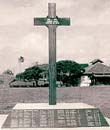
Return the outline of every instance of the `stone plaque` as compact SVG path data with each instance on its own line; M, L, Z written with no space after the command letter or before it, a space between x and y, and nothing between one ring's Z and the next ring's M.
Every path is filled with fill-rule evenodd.
M8 117L3 126L3 128L66 128L83 127L96 127L109 126L107 122L103 116L99 109L46 109L38 110L40 109L34 110L18 110L16 109L15 111L14 109Z

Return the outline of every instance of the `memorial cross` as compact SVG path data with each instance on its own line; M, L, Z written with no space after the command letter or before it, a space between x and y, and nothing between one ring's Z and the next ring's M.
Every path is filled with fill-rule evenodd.
M56 30L57 26L61 26L65 25L66 26L70 25L70 18L58 18L56 15L56 4L54 3L48 3L48 16L46 17L34 18L34 25L45 26L47 26L49 31L49 105L56 105Z

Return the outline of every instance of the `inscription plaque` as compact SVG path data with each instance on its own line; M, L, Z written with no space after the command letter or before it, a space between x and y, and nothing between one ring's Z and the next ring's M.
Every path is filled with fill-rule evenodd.
M19 110L15 109L17 110L13 110L11 114L8 117L6 121L3 126L3 128L66 128L83 127L96 127L109 126L107 122L103 116L99 109L48 109L38 110L40 109L34 110Z

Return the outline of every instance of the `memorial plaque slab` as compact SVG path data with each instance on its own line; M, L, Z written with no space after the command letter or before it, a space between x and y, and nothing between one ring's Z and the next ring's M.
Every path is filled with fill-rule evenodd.
M17 110L17 109L12 111L10 115L8 117L3 126L3 128L66 128L83 127L96 127L109 126L107 122L103 116L99 109L95 108L91 109L44 109L24 110Z

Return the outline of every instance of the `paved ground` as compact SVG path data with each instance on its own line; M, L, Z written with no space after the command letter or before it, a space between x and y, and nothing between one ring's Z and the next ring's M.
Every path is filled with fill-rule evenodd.
M78 88L80 87L75 88L71 87L72 88L58 88L57 91L57 102L69 102L67 103L83 102L94 106L100 108L102 112L103 112L106 117L110 117L110 86L103 87L101 86L102 87L98 87L84 88L86 87ZM27 88L18 89L20 88L16 89L11 88L9 89L0 89L0 112L1 114L6 113L8 113L16 103L24 103L44 102L48 102L48 88L36 88L30 89L32 88L25 89Z

